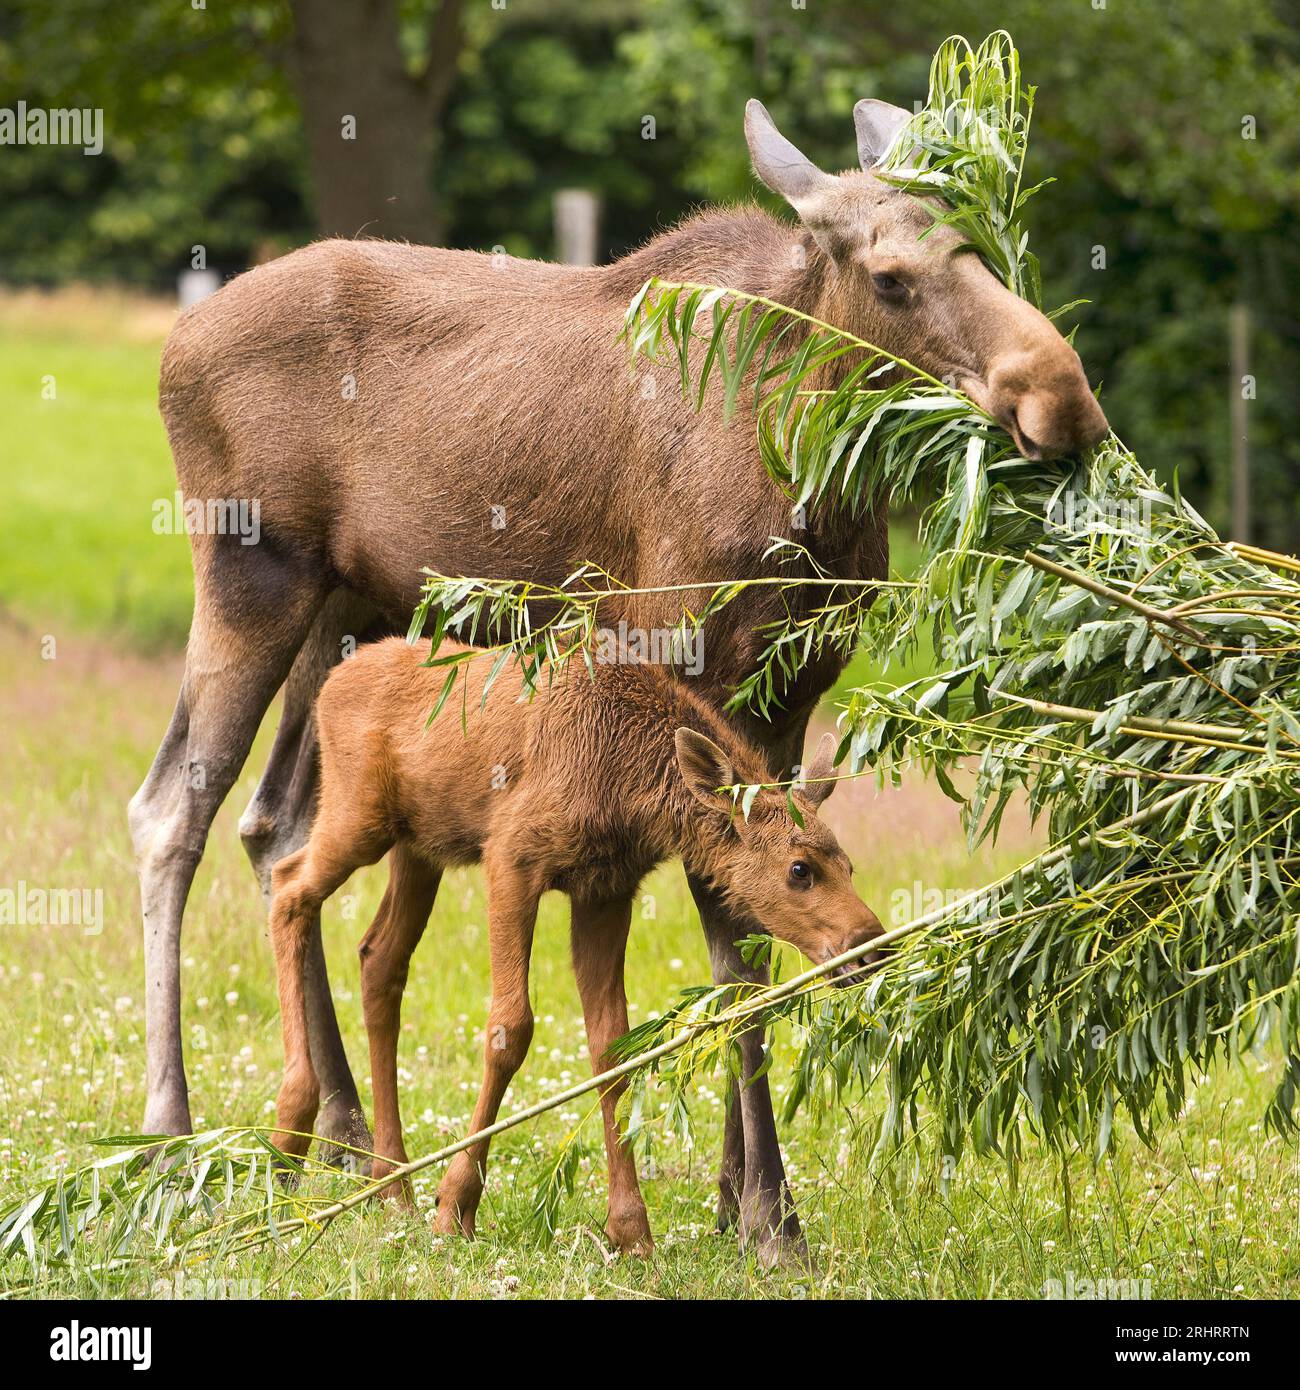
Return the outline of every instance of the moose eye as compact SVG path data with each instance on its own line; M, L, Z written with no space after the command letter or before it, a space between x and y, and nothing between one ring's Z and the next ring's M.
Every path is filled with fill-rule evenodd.
M812 879L812 869L805 861L797 860L790 865L789 874L791 885L795 887L805 888L811 885Z
M905 296L906 288L902 281L891 275L882 273L871 275L872 285L878 296L887 300L898 300Z

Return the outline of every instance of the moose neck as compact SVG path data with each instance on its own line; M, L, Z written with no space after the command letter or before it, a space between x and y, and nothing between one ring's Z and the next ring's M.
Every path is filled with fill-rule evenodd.
M809 232L753 206L710 211L683 222L600 271L609 293L629 300L651 276L671 281L718 285L769 298L816 320L871 339L869 289L864 275L840 268ZM802 541L817 553L819 565L852 576L883 569L884 557L875 555L883 532L883 506L874 521L835 504L814 506ZM851 357L838 359L815 384L820 388L834 387L851 367ZM791 330L796 337L812 328L796 326Z
M795 264L781 267L766 296L817 321L871 341L872 302L866 275L841 267L821 248L809 232L801 232L796 242ZM868 505L867 514L846 505L833 488L830 499L814 502L809 509L800 541L815 555L822 570L854 578L887 572L887 557L883 550L887 500ZM857 353L840 356L807 382L811 388L832 391L861 360ZM815 329L810 323L804 334Z
M768 296L822 323L862 335L868 314L869 302L865 276L839 267L808 232L802 232L793 243L796 264L780 267ZM851 365L840 360L834 368L841 377Z
M613 293L630 297L650 278L721 286L769 298L823 321L851 329L862 320L861 288L854 290L855 277L842 273L806 230L774 217L755 206L710 211L684 221L599 271Z

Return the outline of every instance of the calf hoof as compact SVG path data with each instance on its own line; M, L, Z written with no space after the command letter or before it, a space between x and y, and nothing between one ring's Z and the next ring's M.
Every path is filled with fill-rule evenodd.
M315 1131L320 1143L319 1157L322 1164L365 1175L374 1171L371 1156L372 1139L364 1114L357 1102L330 1101L322 1110L315 1126Z
M472 1239L475 1233L476 1213L483 1189L483 1175L476 1163L464 1151L454 1156L439 1187L434 1228L439 1235L461 1235Z
M649 1258L653 1254L654 1242L644 1206L619 1213L609 1212L605 1232L611 1247L620 1254L640 1258Z
M311 1140L311 1135L294 1131L277 1129L271 1136L270 1142L285 1159L294 1161L295 1167L307 1157Z
M413 1189L409 1177L404 1176L376 1189L375 1195L385 1201L391 1201L406 1209L415 1209ZM382 1179L399 1167L405 1165L406 1159L388 1159L376 1158L371 1165L370 1176L376 1180Z
M464 1209L440 1196L437 1210L434 1221L434 1230L436 1234L446 1236L460 1236L471 1240L475 1237L476 1215L474 1209Z

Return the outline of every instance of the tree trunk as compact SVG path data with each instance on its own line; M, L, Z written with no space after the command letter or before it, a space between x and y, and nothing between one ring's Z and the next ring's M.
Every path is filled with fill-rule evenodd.
M409 73L398 44L397 0L292 0L295 22L292 68L303 117L318 227L323 234L350 237L360 234L424 242L440 240L442 225L432 187L433 164L439 142L440 122L453 82L461 41L461 0L445 0L430 33L428 62L420 75Z

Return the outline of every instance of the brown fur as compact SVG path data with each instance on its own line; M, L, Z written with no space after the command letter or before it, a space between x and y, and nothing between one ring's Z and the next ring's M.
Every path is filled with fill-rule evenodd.
M833 740L795 798L803 825L791 816L783 791L762 791L745 819L718 787L775 780L767 757L659 667L631 663L571 668L529 702L518 670L503 672L481 700L492 657L477 657L466 668L464 731L454 705L424 728L444 676L401 638L367 646L329 676L316 707L321 756L321 804L307 845L276 866L270 921L278 971L285 1045L285 1072L277 1109L278 1143L289 1153L304 1153L321 1094L308 1047L303 974L313 914L355 869L393 850L393 877L375 923L361 944L364 1007L370 1040L380 1172L406 1162L395 1081L399 1010L409 962L445 868L482 860L487 874L493 979L483 1087L472 1128L492 1125L509 1079L523 1062L533 1030L526 978L535 914L541 893L558 888L573 902L573 952L596 1070L610 1066L609 1043L628 1027L621 971L629 903L643 875L672 855L720 891L737 912L820 962L865 943L881 932L879 921L853 891L849 861L815 811L831 788ZM603 1095L611 1178L609 1235L617 1246L648 1250L651 1240L633 1164L617 1130L615 1111L622 1084ZM439 1227L472 1233L488 1148L484 1142L458 1158L441 1186Z
M929 216L872 177L847 174L836 214L850 226L905 223L837 265L810 235L753 208L703 214L612 266L580 269L383 242L323 242L247 273L180 321L164 352L161 399L186 496L259 498L264 536L276 562L261 566L245 551L195 536L198 579L232 620L286 588L349 586L398 621L414 607L422 568L556 583L583 562L595 562L632 586L770 574L769 538L784 535L808 545L824 567L853 578L885 576L884 519L819 510L803 532L793 527L788 502L767 477L744 417L727 429L711 407L698 415L681 397L673 369L641 365L633 375L616 339L629 298L649 276L712 281L766 294L898 350L936 374L957 378L986 395L1036 361L1068 435L1069 411L1097 411L1074 354L1042 316L1002 288L974 256L957 254L955 232L916 241ZM761 620L781 612L781 599L763 593L715 618L704 690L718 697L752 668ZM865 266L906 261L917 284L914 306L902 311L873 297ZM669 627L681 614L681 595L642 595L610 608L610 621ZM836 676L834 657L807 672L789 696L792 708L805 711ZM1019 409L1037 418L1038 384L1028 383ZM342 400L344 377L355 379L356 400Z

